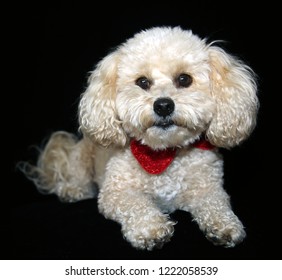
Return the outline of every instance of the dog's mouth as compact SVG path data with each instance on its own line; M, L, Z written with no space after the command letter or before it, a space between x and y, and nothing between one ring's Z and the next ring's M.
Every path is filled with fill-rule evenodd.
M153 126L160 128L164 130L166 130L175 125L174 121L171 119L165 119L167 118L159 120L153 124L155 125Z

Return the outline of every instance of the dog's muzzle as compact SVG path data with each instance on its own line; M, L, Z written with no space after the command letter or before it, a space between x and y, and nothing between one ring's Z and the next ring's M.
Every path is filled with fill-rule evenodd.
M166 129L172 125L174 125L174 123L172 119L171 118L172 113L174 112L175 106L175 105L172 99L168 98L159 98L154 102L153 106L154 112L160 117L158 121L156 121L154 125L161 128Z

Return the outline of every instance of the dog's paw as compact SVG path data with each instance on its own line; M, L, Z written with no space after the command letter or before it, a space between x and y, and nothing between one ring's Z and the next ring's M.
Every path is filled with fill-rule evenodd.
M132 244L132 246L138 249L146 249L151 251L155 248L161 249L164 244L170 240L173 235L175 222L168 220L166 216L159 216L153 219L145 219L137 221L129 225L123 227L122 231L125 238L127 240Z
M60 185L56 188L55 192L58 196L61 201L64 202L71 202L69 203L76 202L82 200L90 199L96 196L97 194L97 186L94 184L89 184L79 187L71 185L66 184Z
M242 224L240 223L235 223L237 224L232 223L223 228L215 228L207 229L205 233L207 239L209 240L215 245L224 246L222 247L230 248L242 242L246 236L246 234Z

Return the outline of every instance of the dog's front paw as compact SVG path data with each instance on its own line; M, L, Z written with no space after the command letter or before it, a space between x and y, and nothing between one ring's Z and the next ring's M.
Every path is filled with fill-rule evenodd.
M132 245L134 247L138 249L144 249L151 250L155 248L161 249L164 244L170 240L173 234L175 222L168 220L166 216L159 216L149 219L142 218L144 219L136 221L132 223L125 225L122 230L124 236Z
M236 223L232 223L222 228L211 228L206 230L206 238L211 241L214 245L219 245L224 247L229 248L233 247L238 244L241 243L246 236L243 226L240 222Z

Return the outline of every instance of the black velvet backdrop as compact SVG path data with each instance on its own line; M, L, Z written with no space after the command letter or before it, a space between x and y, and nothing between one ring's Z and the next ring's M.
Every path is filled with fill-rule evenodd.
M8 143L3 152L9 153L7 179L2 188L9 191L2 198L3 203L8 203L9 215L8 226L4 225L4 230L8 230L8 237L3 240L8 250L2 252L2 259L272 259L281 258L279 247L279 232L276 228L280 215L275 199L279 197L279 188L281 184L278 178L280 161L278 157L279 151L277 132L280 128L278 111L274 108L280 101L273 98L281 93L278 88L279 78L274 78L279 58L275 29L277 25L276 7L259 4L246 6L236 1L224 1L224 4L216 1L185 1L185 4L175 3L154 7L150 4L134 2L125 6L114 7L109 3L100 7L81 1L63 3L58 1L55 6L23 4L12 8L10 20L15 26L9 32L12 38L10 79L7 95L11 100L3 106L12 112L3 120L10 129L4 133ZM258 75L259 89L259 96L261 104L257 127L251 137L242 146L223 152L225 160L225 188L230 195L233 208L246 227L247 237L243 243L233 249L226 249L212 245L198 228L188 213L177 211L171 216L178 221L172 240L161 249L150 252L135 250L122 237L119 225L98 213L95 199L69 204L62 203L54 196L45 196L38 193L34 185L23 176L15 167L17 162L21 160L35 161L37 154L35 146L40 146L53 131L64 130L75 133L78 127L77 120L77 107L80 95L85 88L87 74L99 60L111 49L142 29L159 25L179 25L211 40L224 40L226 50L238 56L251 66Z

